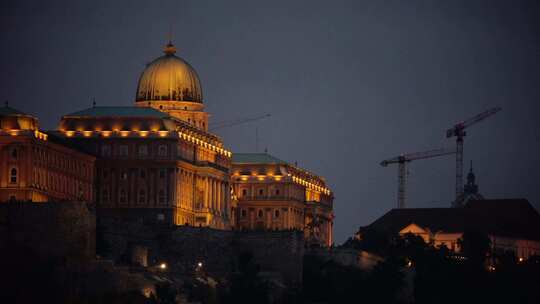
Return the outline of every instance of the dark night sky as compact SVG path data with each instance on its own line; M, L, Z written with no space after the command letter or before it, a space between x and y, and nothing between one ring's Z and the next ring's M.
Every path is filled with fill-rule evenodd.
M94 96L99 105L132 105L138 78L146 63L160 55L171 27L178 54L193 65L201 77L205 102L214 122L271 112L271 119L219 131L227 146L238 153L255 151L255 125L259 131L261 152L266 146L272 155L298 164L325 177L335 192L336 236L339 243L353 234L360 225L366 225L396 205L397 167L379 167L380 160L403 153L454 145L454 141L445 139L445 130L453 124L494 106L503 107L502 112L470 128L465 143L465 161L473 160L481 193L488 198L527 198L538 208L540 204L540 85L540 52L539 1L533 1L282 1L5 1L1 3L0 99L8 99L12 106L38 116L43 128L55 128L61 115L89 107ZM413 162L409 167L408 204L412 207L448 207L454 192L454 157Z

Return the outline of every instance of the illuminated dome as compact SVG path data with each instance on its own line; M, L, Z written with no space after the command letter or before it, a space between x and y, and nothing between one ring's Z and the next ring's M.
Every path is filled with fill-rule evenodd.
M179 57L175 56L176 49L170 41L164 49L165 55L160 57L149 63L141 75L138 83L136 97L136 102L171 101L187 102L202 103L202 91L198 75L191 65Z

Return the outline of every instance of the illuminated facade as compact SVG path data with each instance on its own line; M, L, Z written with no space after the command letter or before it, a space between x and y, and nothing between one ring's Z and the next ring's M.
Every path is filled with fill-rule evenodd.
M207 132L208 115L204 110L201 87L196 72L187 62L176 56L174 46L169 43L164 50L165 55L148 64L142 73L137 88L135 105L130 107L93 107L63 116L55 134L64 138L84 151L97 157L95 186L97 210L102 214L130 217L178 225L206 226L218 229L231 229L231 207L229 177L231 152L225 149L220 138Z
M53 137L40 131L38 121L35 117L6 106L0 109L0 166L1 170L0 179L0 202L13 200L22 201L44 202L51 201L93 201L93 172L95 158L66 146Z
M272 230L280 230L295 229L304 231L306 238L309 242L325 246L331 246L332 242L333 220L333 195L323 178L265 153L234 153L233 158L232 172L233 198L236 203L234 215L238 229L251 230L265 229Z
M302 230L311 242L326 246L332 245L333 195L321 177L265 154L236 154L236 162L232 164L232 153L225 148L221 139L208 131L208 114L204 110L201 85L196 72L187 62L175 55L176 50L170 42L164 49L165 54L148 64L140 76L133 106L95 106L62 116L57 130L44 133L38 130L37 119L7 107L2 111L2 130L0 134L1 187L0 202L11 199L38 201L61 200L82 200L95 203L98 215L131 218L144 221L176 225L204 226L219 229L291 229Z

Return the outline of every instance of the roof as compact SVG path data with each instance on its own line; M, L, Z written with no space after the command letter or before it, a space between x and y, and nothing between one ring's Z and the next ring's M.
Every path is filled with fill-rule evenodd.
M525 199L503 199L499 200L472 200L463 208L425 208L393 209L372 223L366 228L388 233L396 233L412 223L424 228L428 228L433 232L441 231L448 232L463 232L467 230L474 230L504 237L522 238L533 240L540 240L540 213Z
M289 164L284 161L266 153L233 153L232 158L232 162L238 164Z
M1 116L16 115L20 115L31 116L28 114L23 112L5 105L4 107L0 107L0 114Z
M403 209L393 209L388 212L368 226L371 230L372 229L387 233L398 233L404 228L412 223L424 228L428 228L433 232L442 230L448 232L456 232L463 231L465 222L464 209L460 208L407 208Z
M165 113L149 107L122 106L97 106L74 112L64 116L76 116L99 117L144 117L163 118L169 116Z

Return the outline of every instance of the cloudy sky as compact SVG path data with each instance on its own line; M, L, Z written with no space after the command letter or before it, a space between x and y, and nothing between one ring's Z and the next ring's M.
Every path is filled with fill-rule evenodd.
M234 152L252 152L256 150L256 128L259 135L259 152L266 147L271 154L324 176L335 192L335 236L339 243L396 205L397 167L380 167L379 161L400 154L456 145L454 141L445 138L445 130L456 123L494 106L503 107L501 112L469 129L465 142L465 162L472 160L481 192L487 198L527 198L538 208L540 204L540 60L540 6L538 1L135 1L7 1L0 3L0 63L1 99L9 100L11 106L38 116L44 129L55 129L61 115L92 106L93 97L101 105L133 105L137 79L146 64L158 56L171 31L180 55L198 71L203 86L205 102L214 122L272 113L271 119L219 130L219 134ZM448 207L454 196L455 159L451 156L411 163L408 170L408 206L413 207Z

